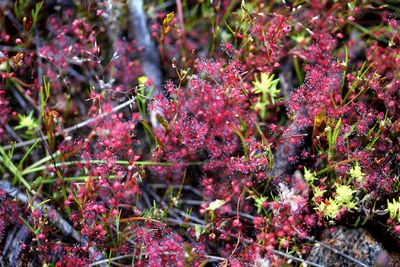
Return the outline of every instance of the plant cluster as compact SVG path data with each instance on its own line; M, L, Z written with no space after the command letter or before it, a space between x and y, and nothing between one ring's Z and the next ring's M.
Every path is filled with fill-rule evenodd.
M52 3L17 0L14 4L6 0L0 7L0 170L0 241L1 261L10 265L24 264L56 266L121 265L146 266L278 266L289 262L306 263L308 253L324 229L339 224L356 227L380 225L395 240L400 241L400 75L400 25L397 7L389 1L268 1L150 1L142 6L140 1L101 1L79 4L74 1ZM139 39L148 33L155 45L153 51ZM163 74L162 81L157 80L157 73Z

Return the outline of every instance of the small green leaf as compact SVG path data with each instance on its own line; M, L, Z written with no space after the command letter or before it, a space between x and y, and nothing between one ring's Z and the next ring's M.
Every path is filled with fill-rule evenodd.
M353 194L358 191L354 190L349 186L336 184L336 191L333 198L328 198L328 202L322 202L318 204L316 210L323 212L326 218L334 219L339 213L341 208L346 207L348 211L356 208L356 204L353 198Z
M32 134L34 130L38 127L38 123L37 122L33 116L33 111L31 111L28 116L24 115L18 114L19 121L19 125L15 127L15 129L19 129L26 128L26 133L28 134Z
M278 96L281 91L276 88L279 82L279 78L274 80L274 74L270 75L267 73L262 72L260 75L261 80L258 80L257 76L255 76L255 81L252 82L254 87L253 92L259 95L256 103L253 108L256 110L259 110L261 119L262 118L263 120L266 116L266 111L267 113L266 107L271 104L275 104Z
M344 185L337 185L336 193L337 195L335 199L338 203L347 204L353 203L352 202L353 195L356 191L357 190L352 190L350 186Z
M315 178L315 173L311 173L307 168L304 168L304 177L305 181L309 184L313 184L315 180L319 179L316 176Z
M204 227L198 224L195 224L194 227L196 239L198 240L202 233L203 234L205 231Z
M257 197L254 196L255 204L257 208L257 213L261 213L261 212L263 208L263 202L264 202L268 200L267 197L263 196Z
M356 179L356 181L360 183L361 182L363 181L365 175L362 171L360 166L359 165L357 161L356 164L356 165L351 168L349 172L349 176L350 174L351 178Z
M226 201L220 200L218 199L210 203L208 207L205 209L209 211L214 211L218 209L226 203Z
M397 220L399 223L400 221L400 196L399 198L399 202L398 202L394 199L392 200L392 204L388 199L388 206L386 210L387 211L389 212L390 216L390 218Z
M143 87L148 80L148 77L144 76L140 76L139 78L138 76L138 82L140 86L141 84Z

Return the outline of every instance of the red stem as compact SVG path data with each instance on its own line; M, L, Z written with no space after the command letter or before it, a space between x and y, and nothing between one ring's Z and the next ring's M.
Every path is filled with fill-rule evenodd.
M184 18L183 13L182 4L181 0L176 0L177 10L179 23L181 28L182 47L185 49L187 48L186 37L185 29L184 24Z

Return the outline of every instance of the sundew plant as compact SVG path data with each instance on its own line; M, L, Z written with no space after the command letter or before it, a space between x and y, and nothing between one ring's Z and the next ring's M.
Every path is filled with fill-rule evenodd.
M60 1L2 0L0 7L0 266L289 266L323 266L306 258L325 230L339 226L369 229L377 234L393 240L391 250L400 250L400 10L396 1L358 0L337 1L333 0L260 1L256 0L150 1L136 0Z

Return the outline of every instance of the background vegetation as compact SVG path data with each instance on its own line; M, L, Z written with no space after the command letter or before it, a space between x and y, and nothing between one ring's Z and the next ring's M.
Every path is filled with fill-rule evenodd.
M384 237L388 250L399 250L400 228L400 56L399 9L395 1L355 0L263 1L205 0L147 1L55 1L3 0L0 4L0 192L0 261L3 266L244 266L321 265L306 258L321 236L321 231L336 225L363 228ZM366 266L374 263L346 255L356 264Z

